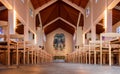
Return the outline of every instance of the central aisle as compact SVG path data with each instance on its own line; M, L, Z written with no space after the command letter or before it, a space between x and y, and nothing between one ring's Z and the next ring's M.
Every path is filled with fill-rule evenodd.
M0 68L0 74L119 74L120 72L120 67L115 66L109 67L111 66L107 66L91 65L80 64L64 63L51 63L53 64L48 64L32 65L21 66L18 68L13 68L15 67L11 68L7 69L8 68Z

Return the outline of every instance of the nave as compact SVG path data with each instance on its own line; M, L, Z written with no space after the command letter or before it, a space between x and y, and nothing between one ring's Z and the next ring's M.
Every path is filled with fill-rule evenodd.
M108 66L104 65L105 66L97 65L79 64L75 63L77 64L73 63L48 63L50 64L46 63L48 64L44 63L46 64L31 65L25 65L17 67L11 66L13 67L8 68L4 68L6 67L2 68L0 66L0 74L116 74L120 73L120 67L114 66L110 67L112 66Z

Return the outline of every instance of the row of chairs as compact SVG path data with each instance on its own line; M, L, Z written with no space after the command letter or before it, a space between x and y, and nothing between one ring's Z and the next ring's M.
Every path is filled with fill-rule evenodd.
M24 35L16 34L10 34L9 31L9 26L7 25L2 25L4 26L0 25L4 28L4 33L2 34L0 34L0 38L2 39L0 42L0 64L6 65L10 66L8 65L12 65L16 64L14 65L27 64L34 64L47 62L51 62L52 60L52 56L44 50L38 46L32 43L35 43L32 41L25 41L24 39Z
M89 41L89 44L88 45L84 45L82 46L78 49L77 49L73 52L67 55L66 58L67 62L74 62L79 63L94 64L101 64L99 65L107 64L111 66L112 65L120 65L120 41L119 37L120 39L120 34L118 33L101 33L100 36L100 40Z

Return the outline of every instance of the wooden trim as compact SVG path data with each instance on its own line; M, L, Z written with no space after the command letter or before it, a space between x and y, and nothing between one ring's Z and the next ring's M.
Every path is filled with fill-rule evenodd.
M85 15L85 10L82 8L71 2L67 0L61 0L64 2L74 8L79 11L84 15Z
M54 3L58 1L59 0L52 0L47 3L43 5L35 10L35 16L37 14L42 10L46 8Z

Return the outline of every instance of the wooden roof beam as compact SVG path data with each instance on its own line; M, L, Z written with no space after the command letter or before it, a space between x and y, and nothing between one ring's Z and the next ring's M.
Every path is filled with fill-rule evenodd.
M43 25L43 29L44 29L49 25L55 22L60 19L61 20L71 26L76 29L76 26L75 26L69 22L64 19L60 17L59 17L55 19L50 22L44 26Z
M12 9L14 7L11 6L7 0L0 0L1 2L1 4L2 2L4 6L8 9Z
M78 27L81 19L81 13L79 13L77 24L77 28Z
M40 23L39 25L42 27L43 27L42 24L41 16L40 13L38 15Z
M35 10L35 16L37 14L42 10L46 8L54 3L58 1L59 0L52 0L48 2Z
M104 25L103 23L97 23L97 25L105 26Z
M43 30L44 29L51 24L57 21L58 19L59 21L59 17L53 20L47 24L44 25L46 26L43 26Z
M75 26L66 20L60 17L59 18L59 19L71 26L76 29L76 26Z
M0 11L7 9L5 6L1 6L0 9Z
M61 0L64 2L74 8L79 11L84 15L85 15L85 11L82 7L78 6L74 3L73 3L68 0Z

